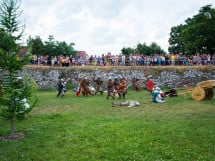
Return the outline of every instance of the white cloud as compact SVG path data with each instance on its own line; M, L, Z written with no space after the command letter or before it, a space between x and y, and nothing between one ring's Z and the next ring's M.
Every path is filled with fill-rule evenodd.
M65 41L69 43L73 42L77 45L73 46L78 50L84 50L91 54L105 54L109 51L117 55L123 47L133 47L140 43L145 43L149 45L151 42L155 42L167 51L168 45L168 40L171 27L181 24L188 18L198 13L199 9L205 5L211 4L215 6L214 0L183 0L179 1L175 0L156 0L158 1L150 0L81 0L35 0L31 1L27 0L21 0L21 6L23 10L23 16L26 20L26 29L25 31L26 35L39 36L45 41L48 37L48 35L53 35L57 41Z

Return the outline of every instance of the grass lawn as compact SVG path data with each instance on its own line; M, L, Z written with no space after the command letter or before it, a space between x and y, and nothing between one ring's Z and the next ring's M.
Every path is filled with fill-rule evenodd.
M27 119L21 122L16 122L16 132L24 132L25 137L17 141L0 141L0 160L3 161L135 161L164 161L168 160L179 161L215 161L215 98L209 101L205 101L197 102L189 98L184 101L183 94L183 90L178 90L179 96L174 98L167 98L166 103L160 104L151 103L151 95L146 91L142 91L138 93L129 89L126 99L136 100L141 103L141 107L135 107L131 108L123 107L111 107L112 99L106 100L106 94L86 97L82 96L76 97L74 92L69 89L64 98L56 98L57 91L39 92L39 100L38 104L32 111ZM6 135L9 131L9 123L1 119L0 122L0 136ZM118 97L115 101L119 101Z

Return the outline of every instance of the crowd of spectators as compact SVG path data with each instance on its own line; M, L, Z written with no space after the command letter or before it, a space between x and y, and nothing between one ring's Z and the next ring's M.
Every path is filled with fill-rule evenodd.
M172 54L160 55L156 54L152 56L138 55L130 54L132 55L113 55L109 54L105 55L104 54L100 56L92 56L94 55L88 56L80 56L82 57L74 56L39 56L33 55L31 60L31 64L45 65L56 66L156 66L177 65L182 65L186 66L197 65L215 65L215 55L211 56L210 54L199 54L188 56L187 56L180 54Z

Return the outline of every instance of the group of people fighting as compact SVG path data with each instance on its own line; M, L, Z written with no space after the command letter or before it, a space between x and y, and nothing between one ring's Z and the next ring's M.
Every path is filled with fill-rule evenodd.
M119 98L125 99L125 97L127 90L127 80L123 77L124 78L119 78L119 80L116 76L114 80L110 78L108 80L105 86L106 87L107 95L106 97L108 100L110 96L113 100L118 94ZM99 76L98 78L94 80L95 84L96 84L96 88L94 89L91 85L90 87L90 83L87 77L85 77L80 81L77 89L76 90L76 96L78 96L81 92L83 96L93 95L99 93L102 95L103 95L104 90L105 90L103 86L104 82Z
M83 77L76 88L74 89L76 93L76 96L79 96L80 92L83 96L93 95L97 95L95 94L100 93L100 95L103 95L103 93L105 90L107 91L107 95L106 97L108 100L110 96L114 100L117 95L120 99L121 98L125 99L125 97L127 90L127 81L124 77L119 79L116 77L113 79L109 78L105 86L104 83L104 82L100 77L99 75L97 78L98 79L93 80L95 83L96 84L96 88L92 87L88 78L87 77ZM67 82L69 79L66 80L61 78L58 83L58 92L57 97L63 97L66 91L66 86ZM106 88L106 89L104 89L104 85Z
M84 96L93 95L97 95L95 94L100 93L102 96L105 90L107 94L106 97L108 100L110 96L113 100L117 97L125 99L126 93L127 93L128 83L127 79L123 77L118 78L116 77L113 79L109 78L107 82L103 81L99 75L97 79L93 80L95 84L95 89L94 87L90 85L90 81L87 77L83 77L76 88L74 90L76 94L77 97L81 94ZM160 88L155 86L153 81L150 77L146 82L146 90L148 90L151 94L152 98L152 102L158 103L162 103L166 101L164 99L165 97L166 96L170 96L169 91L165 92L163 92ZM58 85L58 92L57 97L59 97L59 96L63 97L66 91L66 85L68 80L60 79ZM134 78L133 80L132 78L132 83L134 90L139 91L141 90L141 85L139 81L139 80ZM177 96L177 91L172 89L171 92L171 96Z

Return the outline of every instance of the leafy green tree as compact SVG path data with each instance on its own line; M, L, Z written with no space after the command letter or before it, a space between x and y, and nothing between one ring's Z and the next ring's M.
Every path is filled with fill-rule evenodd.
M134 54L135 50L136 49L129 47L127 48L123 47L125 48L121 49L121 51L123 55L127 55Z
M44 55L54 56L55 55L59 55L57 53L56 46L57 48L57 44L55 40L54 42L54 36L53 35L49 35L48 40L49 41L45 41L44 44Z
M36 38L29 37L27 41L28 41L28 49L31 49L31 53L38 56L41 55L41 56L48 55L49 57L54 56L65 55L63 56L69 55L73 55L73 57L76 53L73 46L76 44L72 43L68 44L64 41L63 42L57 41L55 41L53 35L49 35L48 40L43 43L42 39L38 36L34 37Z
M170 45L169 50L170 51L179 52L187 54L192 54L197 52L200 53L210 53L211 55L215 53L215 38L214 40L215 34L215 9L212 8L210 4L206 6L202 7L197 15L195 15L191 18L189 18L185 21L185 25L179 25L175 27L172 27L169 40Z
M56 51L57 53L65 56L68 55L75 55L76 52L74 51L73 44L68 45L65 41L61 42L58 42L57 40Z
M137 44L136 51L142 55L147 55L160 54L164 53L164 49L163 51L159 45L156 44L158 43L153 42L148 46L147 47L146 43L140 44L142 43Z
M31 106L26 102L26 98L29 102L32 97L33 84L31 83L32 81L26 77L20 80L19 76L18 72L23 69L24 66L29 60L27 56L22 57L18 57L17 53L20 49L19 41L23 34L24 28L23 30L24 25L19 21L19 17L22 12L19 11L19 1L15 0L3 0L0 7L0 62L1 78L0 76L1 82L0 86L2 94L0 98L0 116L6 119L10 122L10 127L11 131L10 135L13 139L15 134L14 129L14 122L16 118L21 119L25 118L26 114L30 112L33 106ZM32 101L33 105L36 102Z
M133 54L137 54L137 53L141 55L147 55L160 54L164 53L164 50L160 49L162 48L154 42L152 42L149 47L148 45L147 47L146 43L140 44L142 43L138 43L136 48L130 48L132 47L125 48L125 47L121 50L122 54L127 55Z
M150 53L153 54L163 54L164 52L158 44L154 42L152 42L149 46Z
M29 37L27 41L28 47L29 48L31 48L32 52L31 50L31 54L39 56L37 55L43 55L44 51L44 45L41 38L39 37L41 36L37 36L34 38Z
M150 50L148 46L147 47L146 43L140 44L142 43L138 43L137 46L137 48L136 48L139 54L140 53L142 55L150 55Z
M181 35L183 30L185 26L181 24L181 25L176 26L171 28L170 37L168 41L169 41L170 47L168 48L169 52L174 53L185 53L184 48L184 43L185 42L181 41Z

